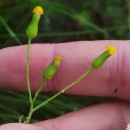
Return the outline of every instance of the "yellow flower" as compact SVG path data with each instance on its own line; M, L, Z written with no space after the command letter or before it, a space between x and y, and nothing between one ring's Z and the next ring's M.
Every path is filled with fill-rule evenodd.
M64 59L60 56L56 56L49 66L46 68L43 74L43 78L47 80L49 80L53 77L57 70L60 64L63 60Z
M42 15L44 11L43 11L42 7L38 6L36 6L33 11L34 14L31 21L26 30L26 34L29 39L32 39L36 37L38 32L38 26L41 15L41 13Z
M103 64L110 56L115 54L116 52L116 50L114 46L107 46L105 49L105 51L95 59L94 59L92 63L92 67L96 69L100 68Z
M36 6L33 11L34 14L42 15L44 12L41 6Z
M61 65L59 64L63 61L63 57L60 56L56 56L54 60L54 61L57 65Z
M105 49L106 53L107 51L109 55L114 55L116 52L116 50L114 46L107 46Z

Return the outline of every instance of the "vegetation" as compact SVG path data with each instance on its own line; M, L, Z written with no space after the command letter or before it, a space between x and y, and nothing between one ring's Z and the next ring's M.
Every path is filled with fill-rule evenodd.
M25 32L27 26L32 16L31 12L35 5L40 5L44 8L45 12L40 22L39 34L37 38L33 40L33 42L37 41L42 44L46 42L53 43L66 42L70 41L85 40L116 40L125 39L125 40L130 38L130 0L70 0L72 1L66 0L20 0L12 0L14 1L6 0L0 0L0 48L17 45L27 44L27 38ZM61 95L60 97L54 100L49 104L34 114L33 119L34 122L40 120L52 118L77 109L93 104L97 102L106 100L106 98L88 97ZM0 91L0 123L17 122L20 115L27 114L29 107L28 101L28 97L26 94L8 91ZM47 94L45 95L40 95L39 100L38 98L37 104L49 97L52 94Z

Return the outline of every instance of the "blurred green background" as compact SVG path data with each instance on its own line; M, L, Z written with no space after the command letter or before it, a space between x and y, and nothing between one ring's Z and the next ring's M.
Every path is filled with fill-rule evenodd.
M32 16L32 10L37 4L43 7L45 12L41 19L40 24L39 33L38 37L33 40L33 42L40 42L41 44L44 42L55 43L72 41L83 40L114 40L119 39L126 40L130 38L130 0L70 0L12 0L14 1L8 0L0 0L0 48L17 45L25 44L27 43L27 39L25 35L25 31L28 24ZM34 114L32 122L51 118L56 117L65 113L82 108L88 105L94 104L98 102L101 102L105 100L110 100L107 98L89 97L73 96L69 96L63 95L53 101L44 108L39 110L38 112ZM15 122L17 121L19 116L23 114L26 115L28 111L28 100L27 94L20 93L8 91L0 91L0 123ZM37 104L49 97L52 94L47 94L45 95L40 95L39 100L38 98Z

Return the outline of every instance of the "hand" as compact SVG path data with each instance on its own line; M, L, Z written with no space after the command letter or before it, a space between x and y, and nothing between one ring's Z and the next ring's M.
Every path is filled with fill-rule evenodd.
M130 51L130 41L101 41L89 42L84 41L82 42L77 42L62 44L35 44L31 46L31 54L30 71L30 75L32 87L32 91L35 91L41 80L42 75L43 71L49 64L52 60L55 55L60 55L64 57L64 61L62 63L53 79L47 83L44 91L48 92L51 91L59 91L74 80L87 70L91 65L92 60L96 58L100 54L104 51L104 47L108 45L115 45L117 49L117 54L107 60L103 66L99 69L95 70L86 77L76 85L65 93L72 94L82 95L101 96L106 96L115 97L120 99L124 99L124 101L112 102L103 103L101 104L88 107L62 116L57 118L44 121L33 124L23 124L15 123L7 124L0 126L0 130L35 130L124 130L127 124L130 120L130 106L129 102L130 98ZM26 46L19 46L17 47L12 47L0 50L0 84L1 89L23 91L27 91L26 81L25 77L26 55Z

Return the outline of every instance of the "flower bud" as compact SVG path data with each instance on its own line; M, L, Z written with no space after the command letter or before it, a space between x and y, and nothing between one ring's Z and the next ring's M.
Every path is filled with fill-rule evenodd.
M34 14L32 19L26 30L26 34L29 39L32 39L36 37L38 32L38 26L40 18L40 17L44 12L42 8L43 7L37 6L36 6L33 11Z
M107 46L104 52L95 59L92 63L92 67L96 69L100 68L103 64L110 56L115 54L116 52L116 50L114 46Z
M64 59L60 56L56 56L55 58L44 72L43 74L43 78L47 79L45 80L50 80L54 75L56 72L56 71L58 68L60 64L63 60Z

